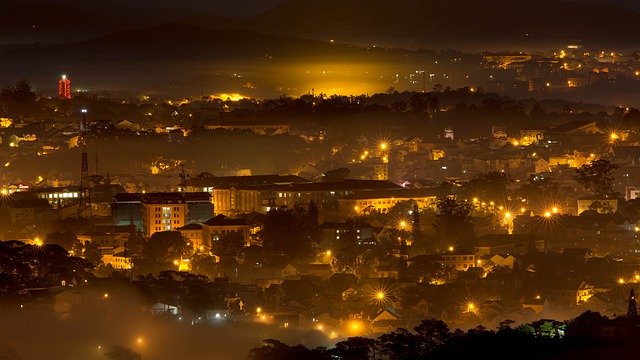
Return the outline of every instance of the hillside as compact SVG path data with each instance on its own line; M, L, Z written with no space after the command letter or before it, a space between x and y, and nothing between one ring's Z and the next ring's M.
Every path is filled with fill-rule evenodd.
M409 44L419 47L431 47L435 44L455 44L462 41L471 44L480 41L527 42L555 42L580 41L590 43L600 43L607 39L615 39L619 43L636 44L637 25L640 21L640 14L631 10L609 5L552 0L523 0L519 1L505 0L451 0L447 1L403 0L392 1L382 0L353 0L349 1L331 0L311 2L304 0L288 0L250 20L248 26L254 30L279 34L295 34L299 36L323 39L334 38L341 42L378 43L403 46Z

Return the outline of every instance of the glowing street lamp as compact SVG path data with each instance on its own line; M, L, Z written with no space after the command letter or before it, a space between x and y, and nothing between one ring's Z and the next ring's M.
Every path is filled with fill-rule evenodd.
M386 297L384 292L380 291L376 293L376 296L375 294L377 300L384 300L385 298Z
M544 217L546 218L550 218L552 215L553 214L549 211L547 211L544 213Z
M551 211L552 211L552 213L556 214L560 211L559 210L557 207L553 207Z
M380 150L384 151L387 150L388 146L389 145L385 142L381 142L379 145Z

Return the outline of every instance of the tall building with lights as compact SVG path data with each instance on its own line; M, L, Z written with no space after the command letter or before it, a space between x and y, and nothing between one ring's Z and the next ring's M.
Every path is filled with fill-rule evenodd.
M67 77L66 75L62 75L61 78L58 83L58 94L61 99L71 99L71 90L70 81Z

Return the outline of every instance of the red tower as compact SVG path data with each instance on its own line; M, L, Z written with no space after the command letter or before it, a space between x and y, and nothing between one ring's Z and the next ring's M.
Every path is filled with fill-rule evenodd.
M59 80L58 87L58 94L60 98L65 99L71 99L71 90L70 81L67 77L66 75L62 75L61 79Z

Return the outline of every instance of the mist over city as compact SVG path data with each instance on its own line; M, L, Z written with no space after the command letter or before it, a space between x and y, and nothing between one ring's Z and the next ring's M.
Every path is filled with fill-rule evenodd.
M9 0L0 2L0 332L0 360L181 359L278 360L295 359L382 360L474 358L485 359L624 359L637 353L640 322L635 294L640 290L640 49L638 35L640 4L629 0L397 0L237 0Z

